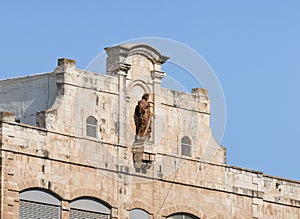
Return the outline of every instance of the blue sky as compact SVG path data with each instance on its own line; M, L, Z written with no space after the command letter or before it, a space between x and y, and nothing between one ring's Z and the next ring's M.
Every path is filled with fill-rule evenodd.
M249 1L157 1L100 1L96 0L82 1L32 1L0 1L0 25L1 29L0 40L0 79L51 71L55 68L57 58L68 57L77 60L77 67L84 69L92 59L102 51L104 47L135 38L146 37L161 37L178 41L191 47L204 57L216 74L223 89L227 108L227 123L224 137L221 143L227 148L227 164L263 171L267 174L300 180L300 158L300 144L298 140L300 133L300 104L298 94L300 78L300 1L257 0ZM173 72L167 72L170 76Z

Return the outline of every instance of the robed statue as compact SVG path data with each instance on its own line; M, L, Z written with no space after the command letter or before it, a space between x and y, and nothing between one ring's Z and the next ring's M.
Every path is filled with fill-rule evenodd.
M152 115L150 107L149 98L149 94L147 93L143 95L141 100L139 100L136 106L134 114L134 120L136 128L136 135L135 140L139 141L140 140L147 140L150 138L151 128L151 115Z

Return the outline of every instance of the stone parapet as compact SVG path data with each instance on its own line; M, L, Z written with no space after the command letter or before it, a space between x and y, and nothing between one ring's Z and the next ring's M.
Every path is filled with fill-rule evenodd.
M16 121L15 113L11 112L7 112L1 111L0 114L0 121L3 122L16 122L15 119Z

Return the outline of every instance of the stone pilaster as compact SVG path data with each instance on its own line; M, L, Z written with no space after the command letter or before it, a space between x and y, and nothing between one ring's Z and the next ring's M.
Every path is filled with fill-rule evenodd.
M152 139L151 139L154 143L154 145L158 143L159 139L158 138L159 135L158 135L161 130L158 128L159 126L157 118L157 116L159 113L159 111L158 111L162 102L161 89L161 81L166 75L166 73L162 71L161 70L160 65L155 65L155 70L153 70L151 71L151 75L153 82L153 103L154 101L153 108L153 123L152 127L153 127L152 135Z
M11 112L5 112L1 111L0 114L0 121L9 122L15 122L16 116L15 118L15 113Z
M63 199L61 207L61 218L64 219L69 219L70 209L70 205L68 201L64 201Z
M118 79L119 98L118 101L118 144L125 145L126 141L126 119L125 117L126 113L125 102L126 104L125 98L126 100L126 78L129 68L132 66L126 63L119 63L118 70L115 74L117 75Z
M58 60L58 65L56 69L55 70L56 73L72 73L76 68L76 60L74 60L66 58L61 58L59 59Z

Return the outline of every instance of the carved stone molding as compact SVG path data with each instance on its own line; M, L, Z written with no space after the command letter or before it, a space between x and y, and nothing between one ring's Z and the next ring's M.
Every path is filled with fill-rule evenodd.
M151 73L152 80L154 80L154 82L159 83L160 83L162 79L166 76L166 73L162 71L152 70Z
M116 74L119 70L124 71L124 72L128 71L127 67L125 67L124 66L127 65L127 59L129 56L138 55L144 56L146 59L150 60L155 67L156 70L160 70L160 66L170 58L168 57L163 55L151 46L144 44L123 44L119 45L105 48L105 50L108 56L107 58L106 67L107 74L111 75ZM126 69L122 70L123 67Z

